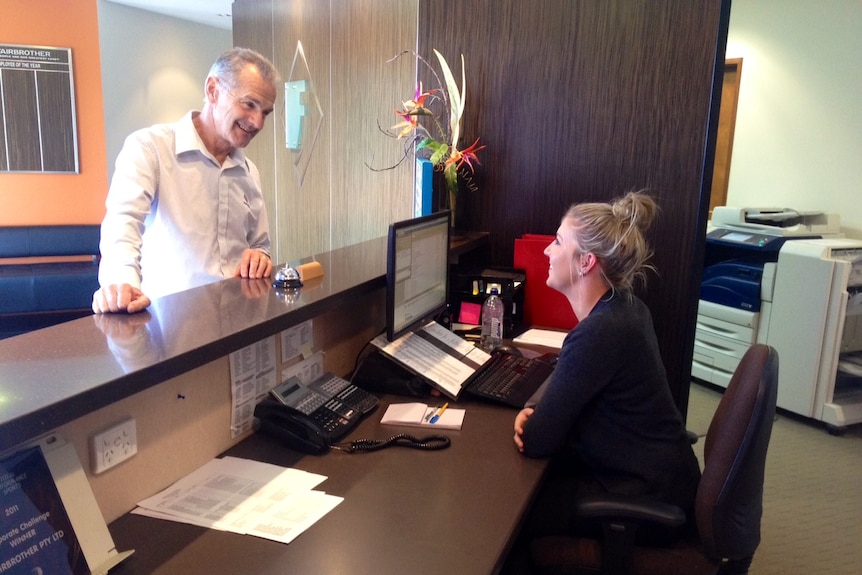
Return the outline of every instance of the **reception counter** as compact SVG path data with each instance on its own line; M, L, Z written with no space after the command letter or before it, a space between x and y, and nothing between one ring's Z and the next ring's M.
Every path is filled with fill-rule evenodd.
M381 238L318 256L326 275L307 282L297 293L274 289L269 280L230 279L155 300L145 313L96 315L0 341L0 452L10 452L50 433L73 446L118 551L136 551L112 571L119 575L229 572L254 574L359 572L364 573L451 572L498 573L544 475L548 462L523 458L511 440L514 409L467 399L457 402L467 412L462 430L441 432L451 439L451 447L436 453L399 448L360 455L334 451L321 456L302 455L282 446L267 436L232 429L232 352L273 337L278 371L283 370L280 333L311 319L315 351L325 352L324 369L340 375L349 374L367 343L384 329L385 239ZM289 545L251 537L130 514L138 502L159 492L206 463L224 454L325 474L324 490L345 500ZM138 454L98 474L91 465L90 444L94 434L131 418L136 422ZM344 439L381 438L417 429L382 425L379 417L387 404L405 399L384 395L379 408Z
M75 447L107 522L130 510L138 499L156 492L242 440L230 431L231 411L229 353L312 319L315 350L325 351L324 368L342 376L351 371L358 352L384 328L385 237L316 256L326 275L310 280L297 293L274 289L269 280L229 279L158 299L143 313L94 315L0 341L0 454L50 432L56 432ZM96 476L89 466L89 443L91 435L131 416L137 422L138 454L116 467Z

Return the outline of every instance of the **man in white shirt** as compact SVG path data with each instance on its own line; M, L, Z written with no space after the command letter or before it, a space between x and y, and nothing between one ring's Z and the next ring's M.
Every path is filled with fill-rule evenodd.
M219 56L205 80L205 99L201 111L190 111L178 123L156 125L130 134L120 152L106 203L107 210L101 229L100 289L93 294L93 312L139 312L150 305L151 299L229 277L260 278L269 276L272 270L267 215L256 166L241 151L264 126L265 118L272 112L277 92L278 73L267 59L250 49L234 48Z

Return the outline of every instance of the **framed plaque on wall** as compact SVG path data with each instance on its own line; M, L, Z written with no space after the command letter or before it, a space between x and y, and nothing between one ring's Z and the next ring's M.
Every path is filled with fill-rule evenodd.
M79 166L72 58L71 48L64 48L0 44L0 172L57 173L79 173Z

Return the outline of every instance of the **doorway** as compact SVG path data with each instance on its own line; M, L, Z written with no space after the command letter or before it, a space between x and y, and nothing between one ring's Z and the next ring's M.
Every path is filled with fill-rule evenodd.
M713 175L713 179L710 197L709 214L710 219L714 207L726 205L731 158L742 64L742 58L726 59L723 82Z

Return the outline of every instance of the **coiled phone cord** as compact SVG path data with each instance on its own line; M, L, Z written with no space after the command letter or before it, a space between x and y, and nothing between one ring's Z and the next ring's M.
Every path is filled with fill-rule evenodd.
M431 451L444 449L449 447L451 442L448 437L437 435L433 435L420 438L406 434L399 434L383 440L360 439L345 443L334 444L330 447L349 453L376 451L382 449L393 446L398 446Z

